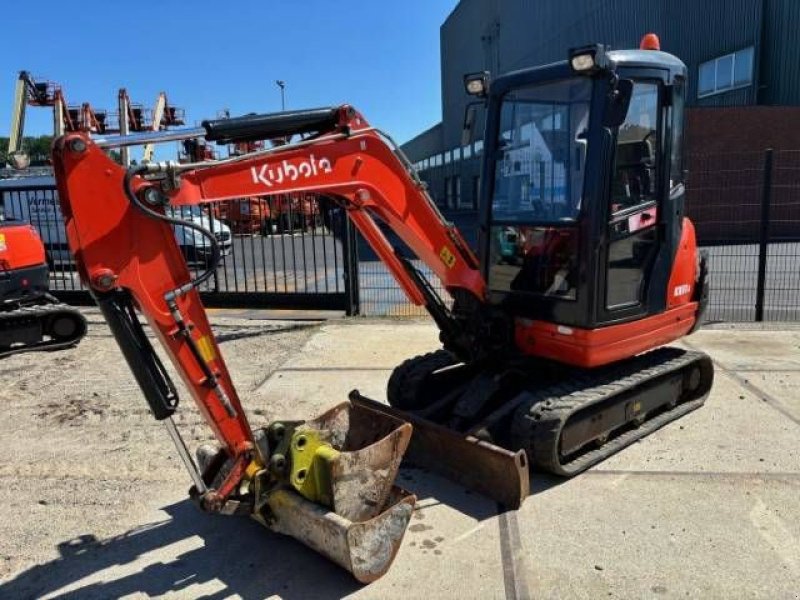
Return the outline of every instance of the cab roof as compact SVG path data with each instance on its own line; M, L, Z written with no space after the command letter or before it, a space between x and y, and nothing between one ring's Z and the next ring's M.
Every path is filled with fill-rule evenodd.
M654 50L628 49L630 50L612 50L607 52L607 56L616 68L647 69L658 69L668 71L669 75L668 80L672 81L677 77L686 77L687 68L683 62L673 55L666 52ZM571 70L568 59L554 63L512 71L501 75L491 82L489 92L492 96L502 95L509 90L521 86L574 77L575 73Z
M670 80L677 76L685 77L687 69L685 64L679 59L673 55L666 52L655 50L629 49L631 50L612 50L607 53L607 57L618 67L654 68L670 70Z

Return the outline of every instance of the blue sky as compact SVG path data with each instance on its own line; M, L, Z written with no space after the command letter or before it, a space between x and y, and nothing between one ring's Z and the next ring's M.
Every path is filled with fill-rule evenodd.
M323 106L347 102L361 110L367 119L403 143L441 118L439 44L439 28L458 0L342 0L186 1L129 2L86 0L76 3L48 0L15 4L14 10L6 11L3 33L4 52L0 53L0 135L8 135L16 72L22 69L62 84L70 105L88 101L95 107L116 111L117 89L126 86L132 99L151 107L159 91L166 91L171 104L186 108L189 125L216 114L219 109L229 108L232 115L280 110L280 94L274 80L285 79L287 108ZM52 133L52 117L49 109L29 108L26 121L26 135Z

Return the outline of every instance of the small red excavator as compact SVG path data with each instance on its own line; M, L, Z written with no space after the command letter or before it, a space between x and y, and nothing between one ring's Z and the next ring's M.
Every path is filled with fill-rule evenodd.
M61 303L48 293L49 281L44 246L35 228L26 222L0 219L0 358L19 353L36 350L55 350L75 346L85 334L87 329L86 320L78 310Z
M465 77L466 89L485 105L486 120L481 191L480 242L477 255L437 209L414 169L393 141L350 106L255 115L205 122L199 128L97 139L78 131L55 141L53 160L70 245L82 276L101 309L157 420L163 420L194 483L189 495L207 512L250 515L275 531L290 534L350 570L359 581L371 581L389 569L416 500L393 485L403 455L514 508L528 494L528 467L572 476L703 403L712 385L713 367L707 355L663 346L692 332L700 323L707 291L705 259L697 250L694 227L684 216L682 137L686 65L656 48L650 35L641 49L610 51L600 44L572 50L565 62L513 72L491 81L485 72ZM426 307L441 332L442 350L406 361L389 380L388 407L351 392L350 399L314 420L273 423L255 430L249 424L202 305L197 289L213 271L191 278L172 231L172 224L194 229L217 247L213 234L194 223L177 221L171 208L245 197L298 192L319 193L335 198L413 303ZM161 141L199 139L226 144L278 138L287 142L218 161L152 163L125 170L106 156L107 148ZM178 394L136 316L143 314L222 446L200 449L195 463L171 418L178 407ZM441 281L451 300L443 300L417 267L425 263ZM391 246L378 223L392 231L408 247L402 251Z

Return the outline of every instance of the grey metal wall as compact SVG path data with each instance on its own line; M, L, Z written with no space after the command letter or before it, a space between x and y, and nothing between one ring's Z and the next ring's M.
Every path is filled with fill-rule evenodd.
M642 35L651 31L659 34L663 49L680 57L688 65L688 104L696 106L738 106L754 104L800 105L800 52L795 45L800 22L800 0L461 0L442 26L440 32L442 87L442 124L434 137L426 132L406 145L413 162L434 154L459 148L464 108L469 99L463 91L463 74L486 69L497 74L565 59L568 48L596 42L606 43L616 48L637 47ZM751 86L697 99L699 63L751 46L755 47L754 82ZM423 174L437 199L444 198L445 178L461 175L463 196L471 193L471 181L478 173L478 158L427 169ZM482 131L484 115L479 115L477 129Z
M763 59L761 63L761 85L759 103L771 105L784 105L795 106L800 105L800 42L800 0L763 0L765 4L764 11L764 24L762 41L763 47Z
M442 133L442 124L441 122L424 131L402 146L405 153L410 157L412 161L416 161L421 157L428 157L435 153L440 152L443 146Z
M443 140L446 150L459 143L462 115L466 100L462 80L464 73L485 69L497 74L565 59L568 48L594 42L606 43L616 48L637 47L643 34L652 30L660 35L663 49L681 57L689 67L689 104L708 105L738 105L755 103L754 86L696 100L698 63L750 46L758 46L761 28L762 1L774 4L794 3L792 8L781 7L785 13L797 9L800 3L796 0L647 0L463 0L441 28ZM794 59L796 70L800 68L800 59L796 53Z

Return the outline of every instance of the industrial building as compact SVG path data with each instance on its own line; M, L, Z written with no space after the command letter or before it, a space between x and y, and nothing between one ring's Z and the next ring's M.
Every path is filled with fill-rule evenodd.
M644 32L654 32L660 37L662 49L681 58L688 65L687 98L687 149L690 156L698 153L800 149L800 54L796 46L796 33L800 18L800 2L793 0L499 0L461 0L440 28L442 97L442 120L406 143L403 148L422 175L438 205L472 237L476 222L475 216L483 142L479 139L462 146L463 111L470 99L463 90L463 75L487 69L494 75L565 59L569 48L598 42L617 48L637 47ZM479 114L477 129L480 138L484 117Z

